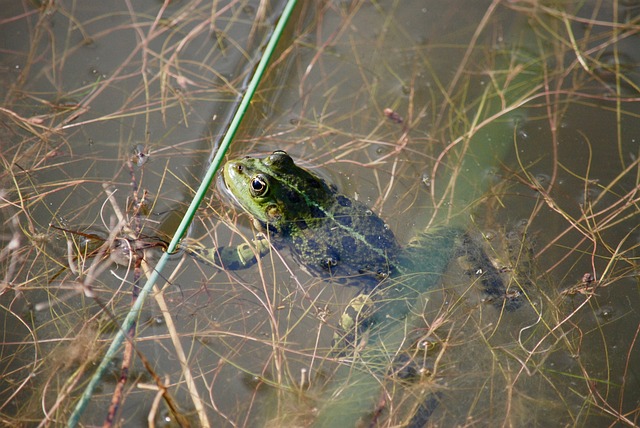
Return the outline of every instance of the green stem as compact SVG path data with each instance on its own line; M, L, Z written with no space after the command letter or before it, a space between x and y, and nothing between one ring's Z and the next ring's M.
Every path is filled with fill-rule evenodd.
M138 298L127 315L120 329L112 341L110 346L95 373L89 382L68 421L67 426L74 427L78 424L79 420L91 398L95 389L110 363L119 350L125 338L125 334L138 318L143 304L159 277L169 258L169 254L175 251L190 225L200 205L214 178L247 110L280 38L298 0L289 0L285 6L281 16L267 44L250 82L216 154L180 224L166 251L162 256L142 289Z

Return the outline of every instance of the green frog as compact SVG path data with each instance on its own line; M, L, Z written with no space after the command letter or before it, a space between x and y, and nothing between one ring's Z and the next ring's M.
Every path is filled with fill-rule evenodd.
M313 275L349 285L358 285L362 291L351 302L340 319L340 330L334 339L347 338L350 343L355 334L390 317L402 317L407 313L413 299L436 284L450 259L463 253L467 254L476 276L481 271L484 291L493 298L505 295L505 289L497 271L473 242L469 236L458 228L440 227L419 233L405 246L400 246L387 224L366 205L339 192L335 187L311 172L297 165L285 151L277 150L263 158L248 157L228 161L223 168L224 185L237 204L253 218L254 226L262 233L262 237L234 248L189 248L191 253L208 262L232 270L247 268L270 250L270 245L276 248L288 247L303 267ZM516 307L516 299L509 299L509 305Z
M364 204L341 193L335 187L311 172L297 165L285 151L277 150L263 158L248 157L228 161L223 168L223 178L226 189L240 207L252 217L254 225L262 234L257 239L239 246L217 248L187 247L187 251L206 262L232 270L243 269L254 264L272 248L287 248L306 270L313 275L342 284L359 286L359 291L349 303L341 316L333 338L333 355L350 358L355 356L367 366L384 367L388 351L412 346L405 343L406 325L422 293L435 287L452 259L464 257L470 274L478 278L482 289L496 306L514 310L519 304L519 297L509 297L499 272L492 264L479 244L461 229L453 227L436 227L420 232L404 246L400 245L387 224ZM318 426L334 426L336 421L342 421L341 412L367 414L372 408L379 382L368 368L360 372L358 380L353 382L353 391L343 391L341 397L352 397L336 403L342 410L334 409L318 419ZM422 426L437 404L437 394L419 403L409 426ZM412 373L412 362L406 351L397 355L388 373L388 377L397 377L396 373ZM346 364L344 376L353 376ZM353 406L358 399L362 404L358 411Z

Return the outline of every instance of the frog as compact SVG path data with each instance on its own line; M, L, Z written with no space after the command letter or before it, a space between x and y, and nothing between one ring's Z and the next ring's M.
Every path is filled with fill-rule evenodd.
M359 293L350 301L339 320L339 325L334 337L334 345L341 343L351 346L372 326L384 323L384 319L404 317L410 309L411 304L419 295L436 284L451 259L465 255L472 264L471 273L481 276L483 291L495 301L511 310L519 306L518 298L496 299L507 294L499 273L472 238L461 228L444 226L421 231L404 246L400 245L390 227L365 204L340 192L335 186L311 171L298 165L285 150L276 150L264 157L244 157L227 161L222 170L222 180L226 191L237 205L250 216L260 236L236 247L210 248L192 247L187 251L206 262L232 270L244 269L253 265L273 247L277 249L288 248L301 267L312 275L335 283L359 286Z
M235 247L208 248L190 245L186 250L202 261L231 271L249 268L273 249L287 249L305 271L331 283L358 287L358 291L345 307L334 330L331 353L341 361L362 361L369 367L385 367L388 350L406 346L392 361L383 378L401 379L405 382L417 382L424 377L424 355L418 363L412 359L416 353L410 343L405 344L406 323L419 309L418 304L423 294L437 286L451 261L464 257L468 266L466 270L495 306L509 310L517 309L521 303L520 296L510 297L498 269L493 265L476 239L459 226L437 226L420 231L402 246L387 223L364 203L348 196L319 175L297 164L286 151L276 150L263 157L245 157L226 161L221 174L225 190L236 205L249 215L258 234L255 238ZM380 411L372 406L378 379L368 368L359 372L362 378L353 382L353 393L344 391L342 396L358 396L367 403L362 410L369 419ZM419 402L409 426L422 426L437 405L439 395L434 394ZM416 345L433 354L438 342L421 334ZM316 421L321 425L332 426L334 420L330 419ZM343 400L347 412L353 412L350 400ZM344 375L350 370L347 363Z

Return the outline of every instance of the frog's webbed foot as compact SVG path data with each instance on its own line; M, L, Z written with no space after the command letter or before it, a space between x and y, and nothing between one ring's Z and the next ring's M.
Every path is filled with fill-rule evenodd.
M466 232L463 236L462 242L457 251L457 258L465 265L467 274L478 279L481 285L482 290L486 295L484 301L497 307L512 311L522 306L525 300L526 289L530 284L529 275L531 268L531 250L524 238L514 232L506 234L502 239L493 239L491 243L486 237L476 239ZM492 261L484 247L481 239L486 241L489 250L504 260L496 262ZM502 243L496 242L502 240L506 241Z
M366 293L361 293L352 298L340 317L339 324L333 336L332 347L338 356L344 356L365 346L368 338L368 329L372 312L375 310L375 303L370 294Z
M260 237L249 242L246 242L234 247L206 247L197 242L188 242L181 248L187 253L199 261L220 268L230 270L241 270L252 266L256 263L258 258L262 257L270 251L270 245L268 239Z
M378 336L384 332L387 321L394 319L404 319L410 307L409 296L394 293L395 289L386 281L373 288L364 288L354 297L348 303L339 319L338 325L333 335L332 348L335 354L342 357L351 354L357 353L366 346L372 333L376 340L380 340Z

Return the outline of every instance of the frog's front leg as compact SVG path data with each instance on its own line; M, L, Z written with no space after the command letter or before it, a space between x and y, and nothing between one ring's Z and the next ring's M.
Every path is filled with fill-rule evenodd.
M216 267L231 270L239 270L248 268L256 264L257 260L267 254L270 250L270 242L265 238L256 238L258 239L243 243L235 247L216 247L208 248L198 244L188 244L183 247L186 252L198 260Z

